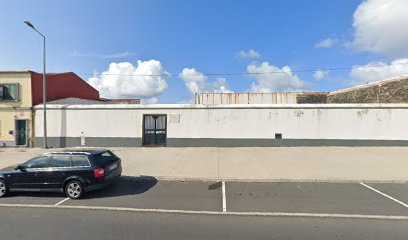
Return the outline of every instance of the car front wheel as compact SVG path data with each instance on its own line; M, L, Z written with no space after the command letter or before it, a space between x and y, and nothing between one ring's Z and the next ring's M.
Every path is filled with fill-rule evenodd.
M78 180L69 181L67 185L66 183L65 192L66 196L72 199L77 199L81 198L84 192L83 186L82 186L81 182L77 181Z
M7 186L4 180L0 180L0 198L5 196L6 195L8 190L7 187Z

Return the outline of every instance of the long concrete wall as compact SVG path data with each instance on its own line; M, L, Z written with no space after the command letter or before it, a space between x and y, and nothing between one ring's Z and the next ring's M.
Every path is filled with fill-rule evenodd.
M111 106L99 105L48 106L48 136L52 147L78 146L84 139L87 146L142 146L143 114L167 114L167 146L296 146L345 145L349 146L362 145L408 145L408 104L399 105L381 104L304 104L300 105L229 105L206 107L199 105L118 105ZM35 143L41 144L43 120L42 108L38 106L35 111ZM275 139L275 134L282 134L282 139Z

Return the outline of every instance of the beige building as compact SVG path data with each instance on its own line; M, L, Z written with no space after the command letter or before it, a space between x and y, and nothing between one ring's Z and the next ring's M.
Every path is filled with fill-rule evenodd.
M33 118L33 106L41 104L43 100L43 75L32 71L0 71L0 147L5 146L33 146L34 127ZM66 73L53 73L47 74L47 97L48 101L53 101L61 99L72 98L85 99L89 100L100 101L99 92L78 76L71 71Z
M29 136L31 136L33 127L32 114L31 71L4 71L0 73L0 146L29 146L31 145Z

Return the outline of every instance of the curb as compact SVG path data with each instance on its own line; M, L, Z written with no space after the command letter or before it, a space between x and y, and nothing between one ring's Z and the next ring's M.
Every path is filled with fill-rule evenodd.
M140 179L144 179L148 180L154 178L158 180L165 181L189 181L212 182L256 182L260 183L264 182L277 183L356 183L360 184L361 182L368 183L380 183L403 184L407 184L408 180L385 180L363 179L259 179L255 178L251 179L245 178L218 178L196 177L185 177L163 176L146 176L142 175L140 176L129 176L132 177L137 177Z

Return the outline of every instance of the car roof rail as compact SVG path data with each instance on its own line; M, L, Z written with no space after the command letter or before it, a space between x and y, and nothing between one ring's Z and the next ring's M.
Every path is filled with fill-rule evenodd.
M83 152L77 151L73 152L69 151L70 152L66 151L68 152L50 152L44 153L45 155L52 154L72 154L70 155L75 154L80 154L91 155L91 153L89 152Z

